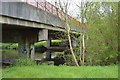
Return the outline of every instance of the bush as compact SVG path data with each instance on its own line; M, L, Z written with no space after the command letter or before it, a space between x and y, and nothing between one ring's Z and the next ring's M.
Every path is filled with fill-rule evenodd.
M18 49L18 44L16 43L11 45L10 44L10 49L14 49L14 50Z
M54 58L55 64L59 64L60 66L60 64L70 66L75 66L76 65L71 54L67 54L67 55L60 53L55 54L58 55Z
M1 44L0 48L3 49L10 49L10 45L12 44L6 43L1 43Z
M73 57L70 53L69 55L64 55L65 63L65 65L70 66L75 66L76 65L74 59L73 61Z
M34 63L36 62L30 59L26 59L22 58L21 59L17 59L15 63L12 65L17 66L28 66L37 65Z
M18 49L18 44L16 43L0 43L0 49L8 49L13 50L14 48L14 50Z

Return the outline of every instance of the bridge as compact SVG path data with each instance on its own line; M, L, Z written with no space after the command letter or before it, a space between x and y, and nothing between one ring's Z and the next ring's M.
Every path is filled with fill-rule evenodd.
M32 59L34 59L35 50L34 45L34 43L39 41L46 40L47 42L46 47L50 47L50 44L52 39L56 39L61 36L59 34L66 32L65 25L66 27L65 20L65 13L55 6L46 1L42 2L35 2L34 0L31 2L28 0L25 2L0 2L0 9L1 7L0 14L0 25L2 25L2 41L0 41L6 43L11 42L18 43L18 55L21 57L28 57ZM83 32L84 31L84 27L80 22L73 18L69 15L67 14L69 25L70 23L71 33L75 34L79 32Z

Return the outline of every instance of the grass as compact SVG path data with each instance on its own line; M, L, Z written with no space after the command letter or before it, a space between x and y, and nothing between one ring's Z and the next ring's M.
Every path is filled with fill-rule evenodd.
M16 66L3 69L3 77L6 78L118 78L118 66L114 66L116 65L112 66L84 66L78 67L62 66L58 66L60 67L55 66L41 65L36 65L34 66L26 66L18 67Z
M2 57L5 58L18 58L18 54L17 50L2 50Z

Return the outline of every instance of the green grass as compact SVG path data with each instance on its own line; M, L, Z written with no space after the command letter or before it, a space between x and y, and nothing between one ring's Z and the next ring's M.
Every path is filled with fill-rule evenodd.
M3 77L6 78L22 78L20 77L25 78L118 78L118 66L113 65L115 66L84 66L78 67L62 66L58 66L60 67L55 66L41 65L36 65L34 66L28 66L18 67L16 66L4 69L3 70Z

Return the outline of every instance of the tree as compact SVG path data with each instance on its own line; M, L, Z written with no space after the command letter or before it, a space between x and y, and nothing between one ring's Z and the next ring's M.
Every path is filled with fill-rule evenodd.
M85 32L81 32L83 33L80 33L80 45L79 43L80 47L80 64L83 65L84 65L85 55ZM86 17L85 16L87 8L86 8L88 3L86 2L88 1L81 1L79 5L77 4L76 4L78 8L79 6L80 12L80 18L81 24L82 24L86 25L85 24Z
M85 23L87 24L86 33L88 36L88 40L85 41L86 45L86 54L85 61L87 65L101 65L99 64L103 65L112 63L116 63L117 62L117 58L116 58L118 55L117 51L118 47L117 43L118 31L118 15L117 13L118 9L118 5L117 4L119 3L111 2L85 2L83 9L82 8L82 13L79 14L85 13L84 14L84 18L86 22ZM80 5L79 6L81 9Z
M71 41L70 30L71 30L70 27L68 20L68 14L67 16L68 12L68 9L70 4L68 0L67 1L59 0L58 2L59 6L61 9L61 10L65 12L65 19L64 17L66 25L65 29L66 29L69 43L70 49L71 52L76 65L77 66L79 66L78 62L75 56L75 53L74 53Z

